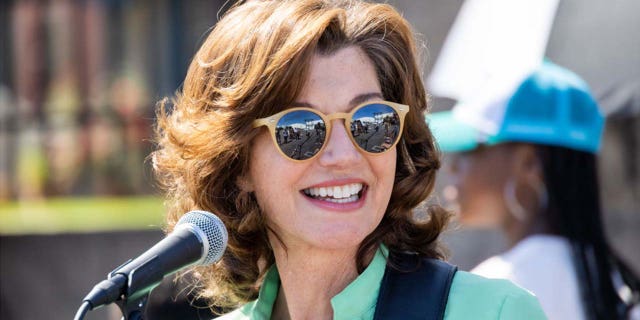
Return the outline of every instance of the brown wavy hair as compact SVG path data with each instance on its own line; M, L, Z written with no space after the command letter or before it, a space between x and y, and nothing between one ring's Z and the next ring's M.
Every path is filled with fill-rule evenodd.
M390 5L353 1L305 0L251 1L233 6L216 25L197 52L190 66L182 89L170 103L165 100L159 104L156 136L158 148L151 156L158 181L167 194L167 231L171 230L182 214L193 209L207 210L215 213L225 224L229 232L228 247L220 262L212 266L196 268L202 296L209 297L216 306L231 307L256 298L265 272L275 259L268 240L264 215L259 208L254 194L240 189L237 179L248 172L251 141L261 130L252 128L253 120L279 112L295 100L305 83L310 61L314 54L329 55L346 46L359 46L374 63L385 100L411 105L398 148L394 187L388 207L379 226L365 238L358 251L356 263L359 273L366 267L366 257L383 242L392 253L412 252L424 257L445 258L437 240L449 220L449 213L438 206L426 206L426 219L417 219L412 211L425 201L434 188L436 170L440 167L439 154L424 118L427 107L427 97L422 83L417 43L409 23Z

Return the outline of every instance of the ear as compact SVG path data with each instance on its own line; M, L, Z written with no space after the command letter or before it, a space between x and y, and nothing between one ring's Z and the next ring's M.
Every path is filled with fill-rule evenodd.
M537 153L536 147L534 145L521 143L516 146L514 154L516 167L515 169L517 174L524 178L528 181L541 181L543 177L543 172L542 163Z

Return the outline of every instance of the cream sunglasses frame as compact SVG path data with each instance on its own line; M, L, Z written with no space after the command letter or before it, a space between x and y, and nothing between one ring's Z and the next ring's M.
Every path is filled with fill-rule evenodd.
M267 126L273 142L276 148L281 155L290 160L296 162L303 162L311 160L317 157L324 149L330 136L333 125L332 121L338 119L344 119L343 123L346 130L351 141L359 151L369 155L381 155L392 149L401 140L404 124L404 118L411 108L407 105L381 100L368 101L358 105L352 109L349 113L338 112L327 115L315 109L304 107L298 107L284 110L271 116L254 120L253 124L253 128L257 128L263 126ZM278 145L276 138L276 128L277 124L282 117L290 112L303 110L309 111L319 116L324 121L326 129L326 135L320 150L310 158L300 160L292 158L284 153ZM398 138L389 148L379 153L368 152L358 145L351 133L349 126L354 114L361 108L372 104L383 104L392 108L400 116L400 125Z

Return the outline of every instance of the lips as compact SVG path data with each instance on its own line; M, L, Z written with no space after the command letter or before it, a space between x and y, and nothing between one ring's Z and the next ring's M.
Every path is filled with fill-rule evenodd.
M357 202L362 195L362 191L365 189L365 185L361 183L351 183L342 185L321 187L313 187L301 190L307 196L314 199L335 203L350 203Z

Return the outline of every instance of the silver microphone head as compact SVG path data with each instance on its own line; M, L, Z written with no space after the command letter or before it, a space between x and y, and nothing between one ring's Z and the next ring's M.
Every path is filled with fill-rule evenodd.
M228 240L228 234L226 228L220 219L215 215L206 211L195 210L187 213L180 218L176 225L176 228L188 228L201 239L204 248L202 258L195 263L195 265L210 265L220 260L226 248Z

